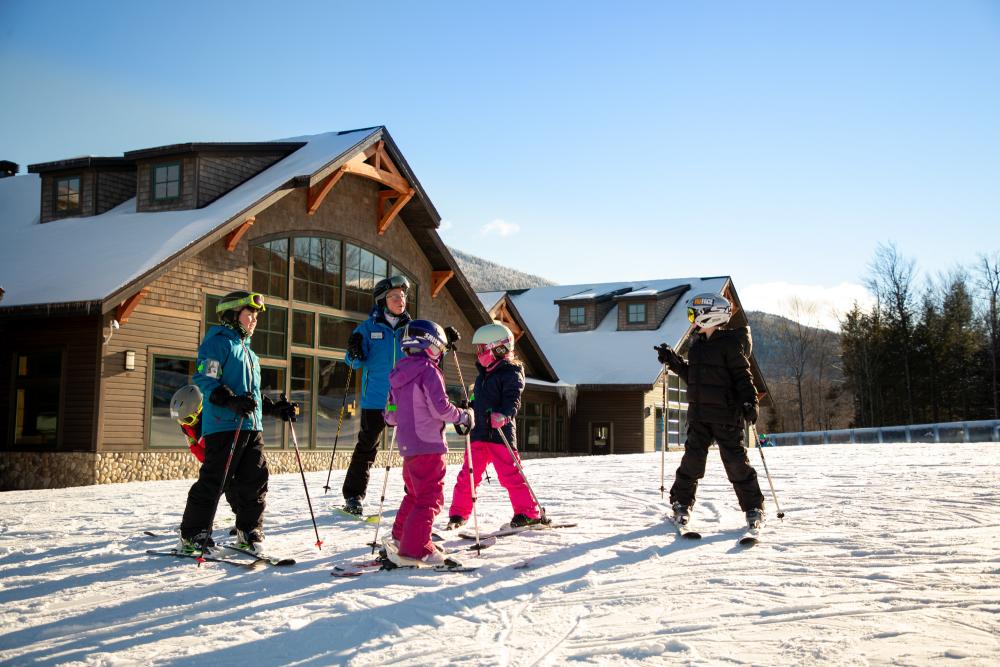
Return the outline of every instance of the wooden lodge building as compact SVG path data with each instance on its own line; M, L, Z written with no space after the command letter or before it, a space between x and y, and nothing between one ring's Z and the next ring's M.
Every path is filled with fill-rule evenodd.
M198 467L167 407L174 390L190 382L199 343L212 323L220 296L240 288L264 293L268 309L260 317L251 345L261 358L263 389L273 397L284 392L304 408L295 430L306 469L326 469L336 441L336 467L345 467L357 437L360 381L342 362L347 336L372 308L371 288L378 279L402 273L411 281L410 315L456 326L463 338L458 355L466 384L476 377L470 338L475 329L496 317L514 330L528 382L518 423L521 450L530 456L653 451L663 439L662 371L651 348L662 340L681 347L687 334L684 298L700 291L721 290L739 303L728 278L542 288L476 295L436 231L441 218L384 126L260 143L187 143L126 152L120 157L85 157L31 165L28 174L0 179L0 491L196 476ZM297 470L287 425L269 418L264 433L272 473ZM670 384L668 432L683 426L684 391ZM444 365L450 394L461 397L459 375L451 354ZM462 441L454 435L452 461L460 461Z

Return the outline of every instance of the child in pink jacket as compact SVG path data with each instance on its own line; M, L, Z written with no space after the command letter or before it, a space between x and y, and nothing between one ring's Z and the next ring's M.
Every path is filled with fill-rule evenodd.
M400 566L430 566L445 563L445 556L431 542L432 523L442 508L447 448L444 432L447 423L453 423L462 435L472 428L472 411L460 409L450 403L445 390L444 377L437 363L447 351L447 338L442 326L427 320L413 320L407 326L401 340L401 346L406 356L399 361L389 376L390 392L390 406L385 415L386 423L396 427L395 439L403 459L404 497L393 524L391 538L384 542L389 560Z

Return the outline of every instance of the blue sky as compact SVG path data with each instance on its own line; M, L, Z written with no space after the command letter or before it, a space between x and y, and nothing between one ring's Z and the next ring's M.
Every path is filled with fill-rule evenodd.
M442 236L453 247L563 283L634 280L691 275L732 275L746 306L780 313L789 293L819 300L856 296L878 243L894 242L925 277L973 264L979 254L1000 249L1000 2L944 2L522 2L490 3L36 2L0 1L0 157L23 165L85 154L104 155L175 142L258 140L386 124L445 220Z

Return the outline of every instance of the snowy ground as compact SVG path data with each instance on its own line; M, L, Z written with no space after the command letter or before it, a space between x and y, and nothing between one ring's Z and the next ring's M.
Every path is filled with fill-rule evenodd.
M749 550L735 545L743 520L714 451L694 516L705 536L700 542L681 541L662 519L659 455L530 460L525 469L552 517L580 523L577 528L507 538L466 563L480 566L475 573L379 572L355 580L330 577L333 564L364 557L374 527L331 515L332 496L321 496L326 472L307 475L326 546L317 552L298 474L273 477L267 526L271 549L300 559L294 568L252 571L144 555L145 549L172 541L142 537L143 529L167 533L177 524L189 481L153 482L0 494L0 662L7 664L162 664L425 665L680 664L831 665L904 664L997 665L1000 653L1000 444L791 447L765 450L786 518L778 522L770 502L767 541ZM496 482L482 487L480 522L491 529L510 518L506 497ZM388 506L394 509L402 490L398 471L392 471ZM681 455L667 454L667 484ZM369 496L377 496L384 471L378 470ZM457 471L449 469L448 494ZM758 453L750 453L762 476ZM231 520L226 510L217 525Z

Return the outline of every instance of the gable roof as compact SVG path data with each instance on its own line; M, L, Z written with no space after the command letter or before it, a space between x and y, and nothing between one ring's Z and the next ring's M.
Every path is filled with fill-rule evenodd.
M559 333L559 301L564 303L571 297L581 298L585 295L625 294L621 291L637 286L660 293L689 283L691 292L722 292L730 282L728 276L710 278L687 278L542 287L508 293L511 302L515 305L561 380L573 385L623 385L650 386L656 382L663 368L657 361L653 347L664 341L676 349L687 338L690 328L685 309L674 306L656 330L618 331L617 302L594 330Z
M291 138L274 143L279 148L298 142L302 147L202 208L177 211L137 212L135 197L98 216L65 218L39 225L40 176L32 175L0 179L0 285L6 290L0 309L43 307L85 312L107 312L183 259L221 239L246 219L265 209L295 189L320 182L353 156L380 140L416 194L403 209L400 216L435 270L452 269L455 274L446 287L474 327L490 319L436 231L441 219L384 126Z
M520 346L520 353L531 365L537 377L533 379L556 384L559 380L558 375L546 356L527 323L510 298L511 293L500 291L478 293L477 295L488 312L492 315L497 308L503 308L521 330L522 336L516 341Z

